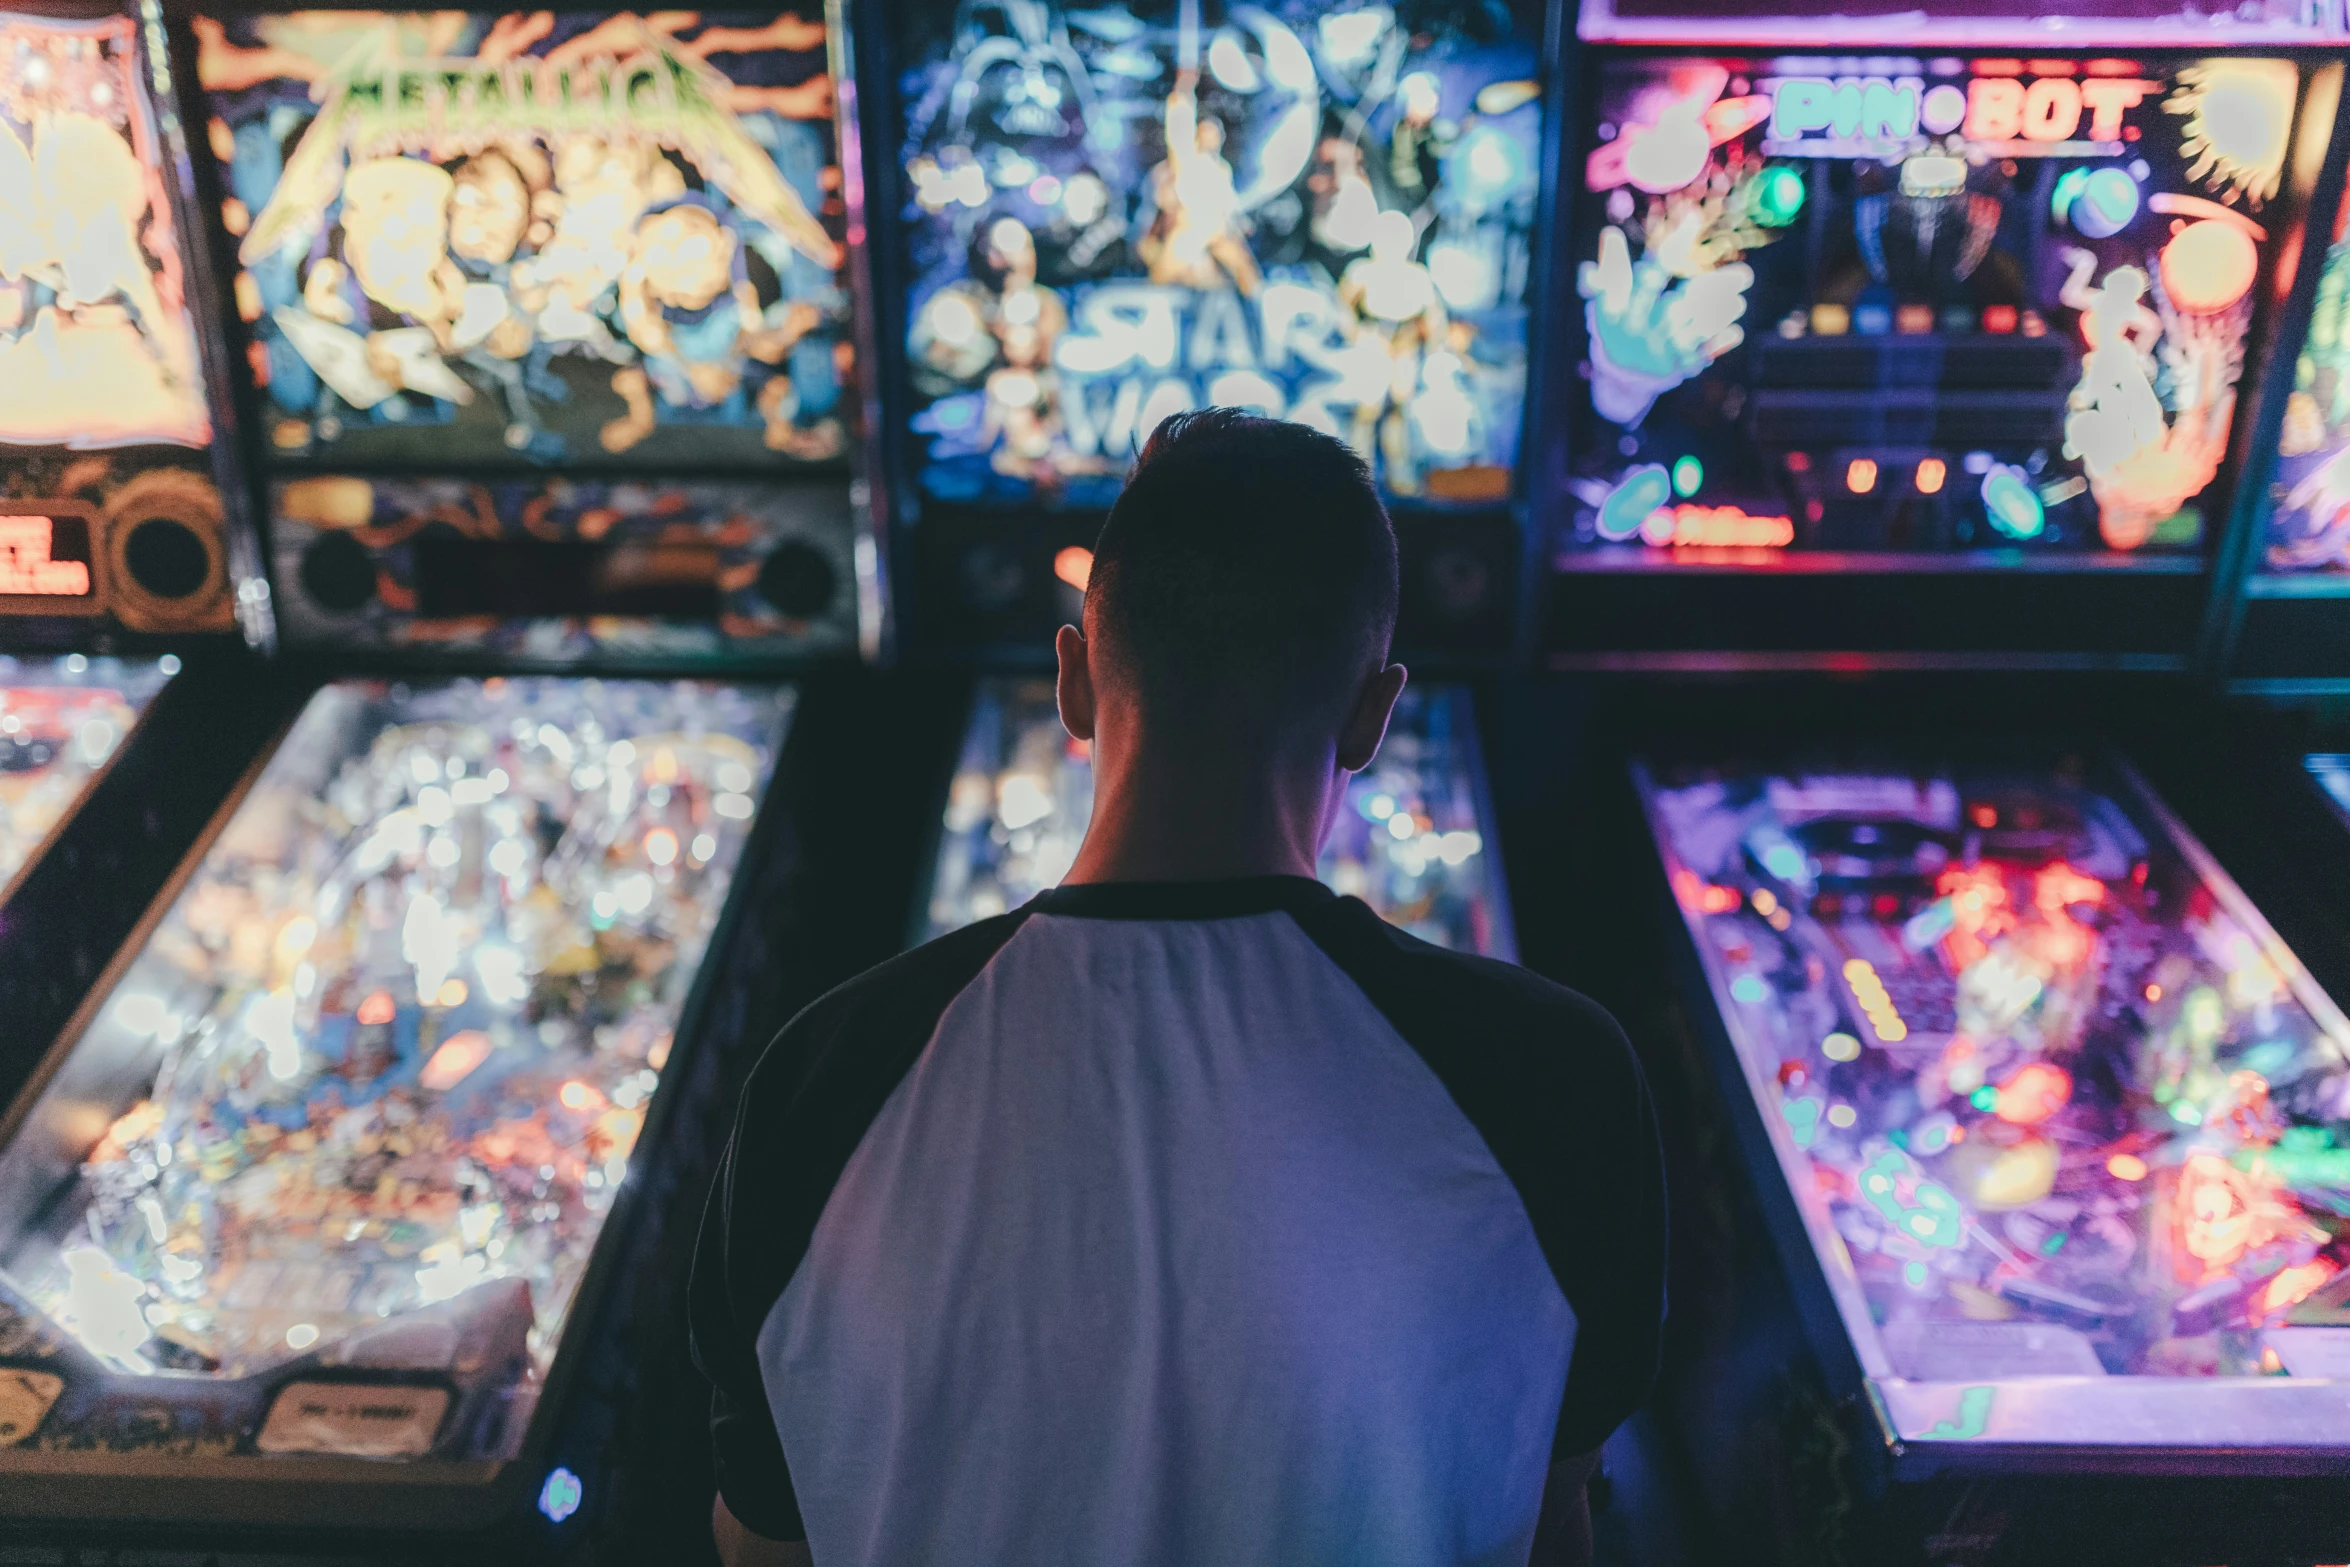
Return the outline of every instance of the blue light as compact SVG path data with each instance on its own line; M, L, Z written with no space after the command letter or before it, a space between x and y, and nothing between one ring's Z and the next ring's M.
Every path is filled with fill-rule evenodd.
M1805 878L1809 869L1807 860L1801 851L1792 844L1780 843L1767 847L1763 854L1765 868L1774 876L1786 881L1797 881Z
M1730 988L1734 999L1749 1004L1758 1004L1768 999L1769 990L1765 981L1752 973L1736 977Z
M579 1477L566 1467L558 1466L548 1474L538 1498L538 1509L551 1521L560 1524L578 1512L583 1496L583 1486Z

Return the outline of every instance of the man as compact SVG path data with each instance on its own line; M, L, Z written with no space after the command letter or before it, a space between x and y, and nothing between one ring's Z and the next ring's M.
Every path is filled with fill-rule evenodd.
M731 1562L1059 1567L1567 1562L1589 1555L1583 1489L1601 1440L1643 1397L1655 1367L1662 1310L1663 1194L1652 1111L1624 1036L1598 1006L1514 967L1429 947L1311 879L1348 776L1371 762L1407 676L1386 659L1397 599L1395 538L1360 457L1310 429L1214 408L1161 424L1100 536L1080 629L1059 632L1061 714L1094 750L1096 813L1067 883L1015 911L930 943L833 992L792 1023L753 1075L706 1217L692 1283L695 1351L716 1386L717 1530Z

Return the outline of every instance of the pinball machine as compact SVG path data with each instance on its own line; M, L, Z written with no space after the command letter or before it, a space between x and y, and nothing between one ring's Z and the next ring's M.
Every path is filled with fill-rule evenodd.
M679 1281L724 1115L724 1064L780 1025L778 927L795 918L793 791L812 741L798 717L807 680L878 642L879 558L853 507L856 369L826 24L796 15L175 11L170 57L236 340L240 409L288 660L254 689L281 721L0 1122L1 1503L13 1541L245 1551L259 1558L577 1560L626 1540L623 1495L659 1462L635 1413L674 1367Z
M1349 781L1344 807L1322 853L1317 874L1337 892L1361 898L1390 923L1443 947L1516 961L1517 952L1469 689L1457 685L1406 691L1376 760ZM1094 799L1089 748L1062 729L1050 681L996 677L979 683L938 824L934 868L912 922L911 940L921 942L1017 907L1062 880L1082 843Z
M120 7L86 6L0 14L0 183L10 193L0 263L0 686L0 1008L11 1021L0 1049L0 1080L15 1081L74 1004L231 777L200 760L206 730L236 724L220 710L247 641L267 641L266 597L231 464L219 448L226 410L223 365L200 321L202 246L189 244L194 216L176 104L158 86L141 17ZM104 877L117 895L88 898L89 878Z
M1512 652L1524 577L1520 445L1528 414L1535 208L1545 154L1539 6L1359 6L1322 0L1266 5L1035 6L988 0L871 0L851 7L864 146L896 151L865 168L882 393L873 475L876 510L894 519L901 605L928 650L1034 661L1082 587L1094 536L1139 442L1169 413L1219 403L1304 422L1349 441L1372 467L1403 545L1401 644L1414 650L1488 661Z
M1511 830L1522 940L1617 1007L1650 1056L1677 1176L1674 1324L1659 1407L1718 1526L1768 1561L2328 1560L2345 1524L2334 1495L2350 1454L2334 1363L2343 1194L2331 1183L2350 955L2312 872L2271 820L2279 726L2220 699L2213 647L2260 504L2290 350L2339 182L2339 64L2320 18L2280 13L2136 17L2076 6L2059 26L1999 8L1831 20L1800 5L1749 18L1594 0L1553 88L1569 106L1543 367L1564 416L1535 481L1546 538L1536 632L1552 682L1509 724L1555 731L1547 795L1527 786ZM1625 905L1658 911L1635 939Z

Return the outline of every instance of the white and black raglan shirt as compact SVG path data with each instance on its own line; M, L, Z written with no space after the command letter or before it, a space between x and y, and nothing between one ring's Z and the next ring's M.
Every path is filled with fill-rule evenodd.
M1653 1109L1625 1036L1598 1005L1517 968L1428 946L1309 879L1277 877L1225 882L1067 886L886 963L816 1003L791 1024L753 1074L703 1223L691 1286L695 1355L717 1388L713 1421L721 1494L757 1534L808 1543L818 1567L1205 1567L1525 1563L1549 1464L1594 1449L1646 1394L1656 1367L1663 1305L1665 1202Z

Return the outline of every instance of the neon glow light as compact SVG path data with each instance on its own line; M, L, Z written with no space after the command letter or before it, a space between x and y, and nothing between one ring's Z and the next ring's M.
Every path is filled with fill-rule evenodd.
M51 555L55 522L47 516L0 515L0 595L83 597L91 591L90 570L87 562L52 560Z
M1664 547L1753 547L1784 548L1794 541L1793 521L1785 516L1753 516L1734 505L1715 507L1689 503L1654 510L1639 528L1641 538L1650 545Z

